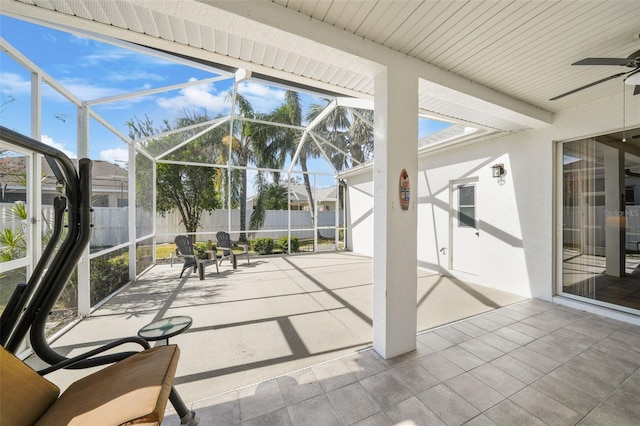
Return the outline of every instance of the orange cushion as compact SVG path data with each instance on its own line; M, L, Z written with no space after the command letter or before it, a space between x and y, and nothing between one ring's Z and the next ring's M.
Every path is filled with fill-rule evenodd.
M31 425L50 407L57 398L60 392L59 388L41 376L11 353L0 346L0 425Z
M49 426L60 425L106 425L161 424L168 398L171 391L180 351L176 345L169 345L154 348L138 353L124 360L103 369L73 383L40 419L36 424Z

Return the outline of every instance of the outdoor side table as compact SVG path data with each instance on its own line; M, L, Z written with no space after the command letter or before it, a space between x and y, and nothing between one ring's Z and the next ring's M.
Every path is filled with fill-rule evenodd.
M148 341L156 341L165 339L167 344L169 344L169 338L177 335L187 330L192 325L192 318L188 316L175 316L161 319L153 322L145 326L138 331L138 336Z

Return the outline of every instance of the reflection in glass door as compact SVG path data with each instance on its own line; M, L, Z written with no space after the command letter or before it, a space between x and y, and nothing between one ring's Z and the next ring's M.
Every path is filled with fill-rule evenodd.
M640 148L616 140L615 134L595 138L563 143L562 151L562 294L593 300L602 304L640 310L640 194L635 192L640 189Z

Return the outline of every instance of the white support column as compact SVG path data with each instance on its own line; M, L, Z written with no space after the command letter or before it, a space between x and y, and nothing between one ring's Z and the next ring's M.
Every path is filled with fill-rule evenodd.
M287 206L288 204L287 211L287 238L289 243L287 244L288 248L287 254L290 255L291 253L291 243L290 245L291 237L291 173L289 170L287 173Z
M609 147L603 147L604 151L605 195L605 211L609 214L605 214L605 239L606 275L616 277L621 277L625 275L625 242L626 220L625 211L626 207L623 202L625 189L624 172L624 151Z
M335 181L336 195L335 200L335 204L334 222L335 226L334 231L334 239L335 249L338 250L339 246L340 218L339 214L340 212L340 190L339 181L336 177Z
M318 211L319 205L317 197L316 185L317 185L316 179L316 175L313 174L312 190L313 198L313 205L310 204L310 208L313 216L312 216L314 239L314 252L318 252Z
M42 205L42 187L41 183L42 167L42 155L35 153L32 157L32 163L30 179L30 184L27 188L27 199L28 225L28 240L30 247L31 260L29 264L29 276L33 270L42 253L42 219L41 215ZM31 73L31 137L41 142L42 128L42 77L37 73Z
M132 282L135 281L136 275L136 242L137 238L136 207L136 173L135 148L133 143L129 144L128 165L128 205L127 209L128 221L129 262L129 278ZM155 170L155 163L152 168ZM155 176L154 178L154 188L155 186ZM155 214L154 216L154 223L155 221Z
M78 284L78 314L83 317L89 316L91 307L90 296L90 258L89 260L90 250L89 245L87 245L77 266ZM78 107L77 116L78 120L77 133L77 147L78 159L89 158L89 113L87 104Z
M373 347L383 358L390 358L414 350L416 346L417 320L417 198L418 82L417 75L408 74L401 67L391 67L375 77L374 116L375 132L374 195L373 309ZM399 190L400 174L403 169L407 170L411 184L409 209L401 209Z

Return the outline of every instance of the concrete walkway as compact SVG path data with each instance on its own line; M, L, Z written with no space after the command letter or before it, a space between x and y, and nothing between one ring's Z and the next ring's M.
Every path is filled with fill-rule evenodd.
M194 319L190 329L169 341L180 345L181 355L175 384L183 399L189 403L353 353L371 346L372 326L372 259L348 253L327 252L291 256L252 257L250 265L242 258L236 270L232 270L228 262L223 262L218 276L213 266L207 268L204 282L189 271L179 280L181 265L156 265L136 282L114 297L52 344L61 353L73 356L117 338L132 335L149 322L168 316L187 315ZM418 271L418 329L423 330L481 313L522 300L519 296L471 285L423 271ZM54 372L46 377L63 388L92 370Z

